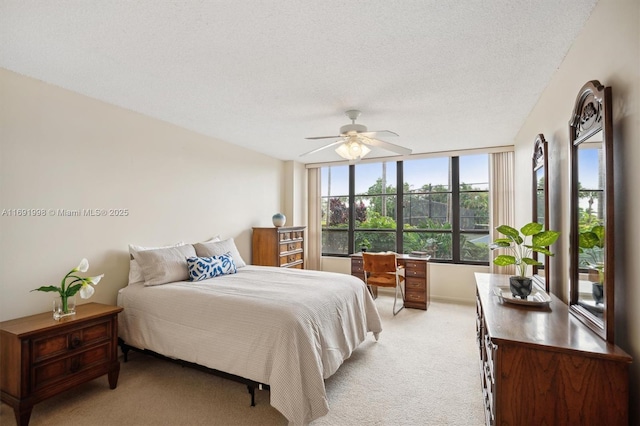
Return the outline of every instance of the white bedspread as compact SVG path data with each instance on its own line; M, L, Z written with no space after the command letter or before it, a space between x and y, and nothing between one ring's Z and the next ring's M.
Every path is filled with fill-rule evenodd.
M270 385L270 403L293 424L306 424L328 412L324 380L332 375L366 337L368 331L374 332L375 338L382 329L380 318L374 302L362 281L350 275L316 271L253 266L238 269L238 273L198 282L180 282L150 287L138 283L119 290L118 304L125 309L119 315L119 335L128 345L154 351L166 356L191 362Z

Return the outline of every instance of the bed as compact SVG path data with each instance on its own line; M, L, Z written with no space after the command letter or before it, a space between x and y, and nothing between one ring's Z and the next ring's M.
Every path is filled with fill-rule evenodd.
M364 283L357 278L346 274L248 265L231 274L196 282L182 281L147 287L142 283L130 285L120 290L117 304L125 309L119 316L119 337L127 345L227 373L269 386L271 405L283 414L291 424L306 424L328 413L329 408L324 383L371 333L376 340L382 329L379 315L374 302Z

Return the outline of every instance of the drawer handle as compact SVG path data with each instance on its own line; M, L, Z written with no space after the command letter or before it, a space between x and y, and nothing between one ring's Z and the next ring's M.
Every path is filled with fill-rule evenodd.
M78 347L82 344L82 342L80 338L76 336L75 336L71 339L70 346L73 350L74 349Z

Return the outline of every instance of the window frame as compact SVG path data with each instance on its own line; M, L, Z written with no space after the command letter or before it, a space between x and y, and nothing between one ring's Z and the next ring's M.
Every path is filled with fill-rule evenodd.
M461 260L460 236L464 234L490 235L490 228L485 231L473 229L467 230L460 229L461 220L460 193L490 193L490 187L486 190L460 191L460 155L446 156L450 163L450 171L451 189L446 193L451 194L451 229L438 229L434 230L422 229L404 229L404 196L411 194L404 191L404 161L400 160L396 162L396 231L365 228L356 228L355 223L355 164L349 164L349 211L348 226L346 230L327 229L321 226L321 232L348 232L348 249L346 254L334 253L328 253L324 251L324 245L322 245L322 256L331 257L348 257L357 252L355 246L355 232L394 232L396 239L396 253L403 253L404 232L437 233L450 234L452 239L451 259L441 259L431 258L430 262L437 263L460 264L471 265L488 266L490 258L485 261L477 261ZM381 159L380 163L389 161L385 159ZM321 170L332 166L328 165L321 168Z

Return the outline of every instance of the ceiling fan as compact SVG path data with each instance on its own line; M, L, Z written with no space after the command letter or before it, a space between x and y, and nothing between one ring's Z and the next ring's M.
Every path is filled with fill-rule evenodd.
M359 160L371 151L369 146L381 148L395 153L399 155L410 155L413 150L378 139L378 135L387 136L399 136L394 132L386 130L376 131L368 131L366 126L360 124L356 124L355 121L362 113L358 110L349 110L344 113L351 119L352 123L340 127L340 135L330 136L306 137L310 140L339 138L338 140L321 147L305 153L300 157L316 153L325 149L339 145L335 151L342 157L351 161Z

